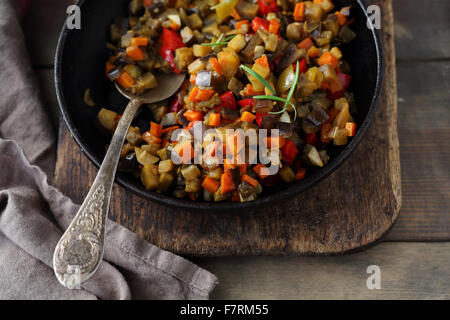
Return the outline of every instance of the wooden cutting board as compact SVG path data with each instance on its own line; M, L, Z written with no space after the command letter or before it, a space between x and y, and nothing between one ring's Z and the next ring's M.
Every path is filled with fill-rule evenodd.
M360 249L376 242L389 230L397 218L401 204L401 189L399 151L397 131L397 97L392 1L377 0L373 2L381 7L382 17L382 27L380 34L385 56L385 72L384 87L379 107L373 123L366 136L347 161L330 176L314 187L290 201L254 212L242 213L203 213L175 210L135 196L118 185L114 186L110 212L110 218L128 228L153 244L178 254L205 256L244 255L314 255L339 254ZM60 189L77 203L81 203L98 171L78 147L65 126L61 123L59 140L55 182Z

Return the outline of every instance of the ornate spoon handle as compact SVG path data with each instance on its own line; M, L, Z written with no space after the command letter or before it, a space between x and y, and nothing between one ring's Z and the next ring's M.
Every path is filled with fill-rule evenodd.
M54 271L60 283L69 289L79 288L80 284L89 279L97 270L103 257L104 245L105 229L109 207L111 192L122 147L124 141L130 125L137 111L143 102L133 99L129 103L118 124L103 162L89 192L75 217L55 248L53 259Z

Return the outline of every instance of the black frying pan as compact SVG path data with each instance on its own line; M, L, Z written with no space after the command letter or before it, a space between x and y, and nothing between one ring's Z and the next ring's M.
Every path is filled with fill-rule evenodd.
M109 142L107 137L102 136L94 123L100 107L105 107L121 113L127 104L126 99L122 97L105 77L104 68L107 57L106 43L109 39L109 26L116 17L126 17L129 0L82 0L77 3L81 8L81 30L70 30L64 28L59 39L55 62L55 79L57 96L63 117L71 133L81 149L98 168L105 153L105 145ZM344 49L344 55L352 69L352 80L350 88L354 93L358 109L355 119L358 126L357 135L344 147L332 147L330 151L331 160L324 168L308 169L309 173L306 179L288 184L282 184L272 188L266 188L256 201L242 203L230 202L220 203L196 202L189 200L177 199L171 196L145 190L140 181L129 174L117 173L116 180L121 186L147 199L183 209L200 210L228 210L248 210L263 206L267 206L297 195L333 172L352 152L365 134L375 113L382 85L383 61L378 35L375 31L366 27L367 16L364 7L359 1L343 0L333 0L337 7L352 4L354 7L353 14L357 20L350 26L357 34L357 38ZM143 130L148 130L151 113L144 109L133 123ZM86 88L90 88L97 107L86 106L83 101L83 95Z

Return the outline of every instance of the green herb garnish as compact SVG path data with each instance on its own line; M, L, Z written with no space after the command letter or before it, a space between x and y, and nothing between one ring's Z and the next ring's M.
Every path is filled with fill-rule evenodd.
M260 75L253 70L248 67L244 65L242 65L239 67L254 77L266 87L272 92L275 97L277 93L276 92L273 88L269 82L268 82Z
M297 59L296 67L296 71L295 75L294 80L291 87L287 97L285 100L285 103L282 109L282 110L275 112L268 112L271 114L279 114L285 112L288 105L290 104L294 107L293 108L295 114L294 121L297 117L297 112L296 108L290 101L293 95L298 83L300 73L299 72L299 62Z
M228 43L226 42L216 42L212 43L203 43L200 45L207 46L212 46L225 45Z
M274 112L268 112L271 114L279 114L285 112L288 105L292 105L295 116L294 115L294 121L297 117L297 111L295 105L290 101L296 88L299 78L299 61L297 61L296 68L296 72L292 86L290 90L286 99L276 96L276 92L273 88L270 83L266 81L263 77L251 69L244 65L242 65L239 67L254 77L266 87L274 94L272 95L265 95L253 96L254 99L260 99L273 100L285 103L282 110Z
M203 43L200 45L207 46L213 46L214 48L220 45L227 45L230 40L236 36L237 35L232 35L232 36L225 38L222 42L223 34L221 34L217 40L215 42L211 43Z
M236 34L234 35L232 35L226 38L224 41L228 42L236 36Z
M293 107L295 107L295 105L291 102L283 98L277 96L269 95L259 95L255 96L252 96L253 99L267 100L271 100L288 103L289 104ZM269 112L273 114L278 114L284 112L284 110L280 111L274 112Z

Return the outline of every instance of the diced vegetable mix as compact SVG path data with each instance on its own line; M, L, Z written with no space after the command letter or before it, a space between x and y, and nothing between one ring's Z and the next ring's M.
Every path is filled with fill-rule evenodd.
M158 86L156 74L187 72L186 81L175 95L167 101L149 106L153 113L148 132L143 132L137 127L130 127L122 150L119 170L134 173L148 190L171 194L178 198L209 201L252 201L267 187L303 179L308 175L308 167L324 167L329 160L327 151L332 145L343 146L356 134L357 127L350 112L355 112L353 95L347 91L351 79L349 65L343 58L342 45L350 42L357 36L349 27L352 21L351 7L336 8L331 0L300 1L296 0L205 0L131 0L128 19L117 19L111 26L111 42L106 45L113 53L106 63L106 76L136 95ZM266 143L267 147L275 145L280 149L281 163L277 174L267 174L267 167L261 163L237 165L226 161L222 164L216 163L211 155L227 150L227 140L223 145L207 135L201 146L203 152L202 165L190 164L194 156L193 131L199 125L206 129L214 128L219 136L223 136L226 129L279 129L280 138L268 137ZM114 132L121 115L102 107L98 115L99 123L110 132ZM178 166L173 161L173 153L182 161ZM179 128L187 128L180 134L173 134Z

